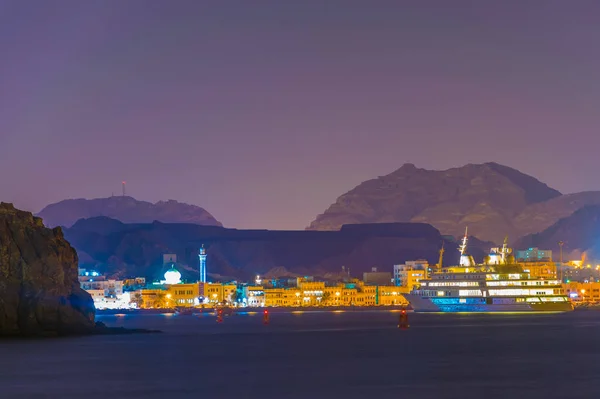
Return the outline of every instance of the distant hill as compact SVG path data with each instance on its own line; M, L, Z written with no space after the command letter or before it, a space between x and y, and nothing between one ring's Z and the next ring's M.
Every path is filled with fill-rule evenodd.
M407 163L391 174L366 181L344 194L311 224L308 230L338 230L343 224L405 222L417 222L431 224L445 234L460 236L468 225L469 233L481 239L500 243L507 234L515 239L526 234L538 232L548 227L561 218L568 216L581 207L590 204L600 204L600 191L565 195L530 176L509 167L493 163L469 164L462 167L439 171L421 169Z
M523 249L531 247L536 247L553 250L555 255L553 259L558 260L559 242L563 242L563 253L564 259L573 258L579 258L583 252L587 252L587 258L600 259L600 206L596 205L592 206L586 206L578 210L571 215L560 220L540 233L528 235L515 242L513 246L518 249Z
M248 280L252 280L256 274L271 276L313 275L322 276L340 274L343 266L356 276L374 267L391 272L393 265L409 260L424 259L436 264L438 258L438 251L444 239L436 229L426 224L406 223L345 226L339 231L290 231L240 230L190 224L169 224L156 222L148 224L122 224L102 218L93 218L78 221L73 227L64 230L65 236L78 251L87 255L83 263L115 276L145 276L152 279L159 278L165 270L161 263L163 253L175 253L181 265L182 275L192 280L197 279L198 267L198 249L203 244L208 250L208 275ZM454 264L458 262L457 243L446 240L445 264ZM470 251L480 261L489 248L482 250L475 244Z
M126 223L149 223L155 221L170 223L191 223L203 225L222 226L211 214L201 207L178 202L173 200L161 201L154 204L144 201L140 201L128 196L113 196L113 197L93 199L70 199L51 204L42 209L37 215L43 219L45 224L50 227L60 226L71 227L78 219L104 216Z

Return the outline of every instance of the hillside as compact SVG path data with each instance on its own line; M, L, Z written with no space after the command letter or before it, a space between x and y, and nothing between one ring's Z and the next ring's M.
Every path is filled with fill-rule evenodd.
M587 252L587 258L600 259L600 242L597 237L600 237L600 206L594 205L592 206L586 206L578 210L569 216L560 220L540 233L528 235L517 241L514 245L515 248L521 248L536 247L553 250L558 255L560 241L564 242L563 249L563 255L565 259L572 258L579 258L583 252Z
M542 230L587 204L600 204L600 192L593 192L564 195L532 177L511 168L496 163L470 164L462 167L439 171L421 169L407 163L391 174L364 182L340 197L307 228L311 230L338 230L343 224L356 223L418 222L432 224L444 234L460 236L467 225L470 233L483 240L501 242L506 235L515 238Z
M115 219L125 223L149 223L155 221L170 223L191 223L203 225L222 226L211 214L201 207L178 202L173 200L161 201L154 204L144 201L140 201L128 196L113 196L113 197L93 199L70 199L51 204L42 209L37 215L43 219L45 224L50 227L59 226L71 227L78 219L103 216Z
M150 224L122 224L110 223L104 218L94 218L79 221L71 228L65 230L65 236L79 252L86 254L85 265L116 276L145 276L152 279L159 278L164 272L161 262L163 253L175 253L182 264L181 270L185 278L197 279L198 249L202 244L207 248L209 271L209 276L224 276L246 280L251 279L257 274L274 276L298 274L323 275L341 272L343 266L350 268L352 275L358 276L374 267L391 272L393 265L407 260L424 258L433 263L437 262L439 249L444 239L436 229L429 225L407 223L345 226L339 231L324 232L316 231L291 231L239 230L189 224L168 224L155 222ZM446 242L445 262L454 264L459 260L455 242ZM481 260L485 253L474 245L471 253Z

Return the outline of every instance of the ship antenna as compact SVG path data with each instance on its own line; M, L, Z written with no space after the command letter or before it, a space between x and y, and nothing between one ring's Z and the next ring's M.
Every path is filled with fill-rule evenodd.
M439 258L438 267L438 271L441 271L442 267L443 256L444 252L444 241L442 241L442 245L440 250L439 251Z

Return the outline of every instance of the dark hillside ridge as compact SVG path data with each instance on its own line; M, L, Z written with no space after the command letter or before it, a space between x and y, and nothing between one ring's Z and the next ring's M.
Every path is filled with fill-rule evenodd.
M344 226L340 231L291 231L241 230L189 224L171 224L155 222L148 224L123 224L120 231L106 231L106 220L94 218L80 221L71 228L65 230L65 235L78 250L86 253L93 259L87 267L96 267L106 273L118 276L145 276L152 279L159 278L165 270L161 263L163 253L175 253L182 264L184 277L194 281L197 277L198 259L198 250L202 244L207 248L209 274L251 281L256 274L264 274L274 269L286 272L304 275L322 275L342 272L342 265L358 278L373 267L391 272L394 264L402 263L407 260L426 259L431 263L437 263L439 250L444 240L439 231L427 224L403 223ZM454 264L459 261L456 242L446 242L445 263ZM482 250L474 245L471 252L481 260L488 249Z

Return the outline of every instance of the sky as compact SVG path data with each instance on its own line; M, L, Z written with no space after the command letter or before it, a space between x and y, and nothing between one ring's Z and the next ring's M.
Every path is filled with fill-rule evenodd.
M566 193L600 189L598 151L600 144L600 3L594 0L468 1L333 0L325 1L69 0L0 0L0 200L36 212L46 205L67 198L99 198L121 193L121 181L127 181L127 194L148 201L172 199L202 206L229 228L302 229L345 192L365 180L388 174L407 162L432 170L493 161L519 169Z

